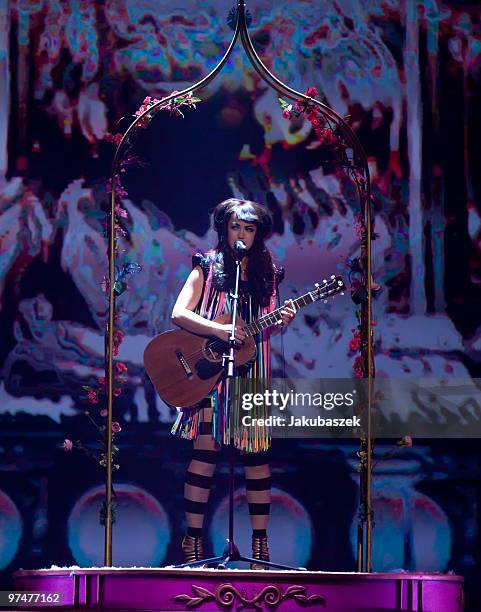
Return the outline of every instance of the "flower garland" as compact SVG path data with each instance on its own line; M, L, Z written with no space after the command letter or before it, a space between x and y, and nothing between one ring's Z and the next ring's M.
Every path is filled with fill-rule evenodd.
M360 304L367 299L367 278L360 258L348 259L349 275L349 279L351 287L351 297L355 304ZM367 371L361 351L362 347L361 330L362 330L361 309L356 309L357 327L352 329L353 335L349 343L349 348L350 352L361 352L355 358L353 366L354 374L357 378L363 378L367 377ZM355 215L354 231L361 244L366 240L366 229L363 221L362 214ZM382 286L371 280L371 290L374 297L378 295ZM377 326L376 321L372 320L371 324L372 328ZM373 240L378 236L373 231Z
M413 440L411 436L405 436L399 440L375 462L374 461L371 467L371 471L372 473L380 461L391 459L395 455L397 451L406 448L413 448ZM362 470L362 465L365 465L367 460L366 448L361 448L356 454L359 459L359 463L357 468L360 473ZM362 502L360 509L360 514L365 516L366 508L365 502ZM366 439L364 437L362 442L366 443Z
M317 138L318 142L322 145L328 146L335 150L344 150L345 144L329 121L323 114L318 105L309 100L302 99L294 104L290 104L281 98L278 99L282 108L282 114L285 119L289 120L303 116L311 123ZM315 98L319 95L316 87L308 87L304 93L307 97Z
M140 159L132 155L123 155L118 165L118 171L111 180L107 184L107 195L112 194L112 187L115 187L114 223L115 231L115 252L116 258L126 250L119 247L120 242L129 234L122 224L130 218L128 212L122 205L129 195L121 180L121 175L125 173L130 165L141 164ZM153 109L134 124L130 134L134 134L139 129L145 129L156 113L163 110L176 117L185 117L180 107L195 108L200 99L193 96L191 91L164 103L148 95L133 116L138 118L151 109ZM77 448L95 460L104 469L107 465L107 455L108 435L112 436L112 458L119 448L113 444L115 434L122 432L119 421L113 421L111 431L107 433L105 424L100 424L92 416L90 410L84 410L85 414L101 436L99 449L94 451L86 447L78 440L74 442L68 438L63 441L62 448L67 453ZM119 296L128 289L127 276L141 272L141 266L135 262L128 261L115 268L114 293ZM85 392L84 398L91 405L104 405L107 396L106 377L100 376L95 386L87 385L82 387ZM128 368L123 361L115 361L113 372L113 395L118 398L122 393L122 386L127 382ZM113 335L113 356L117 356L125 334L119 328L119 315L115 313ZM124 133L107 134L105 140L117 147L123 142ZM104 277L100 287L107 296L109 292L109 279ZM108 410L102 407L97 414L104 419L108 416ZM101 522L105 518L106 508L101 511ZM108 215L105 215L105 230L107 234ZM119 470L119 464L113 462L113 468ZM132 146L129 138L126 143Z
M192 91L175 97L169 101L158 105L155 109L156 112L163 110L169 111L172 115L183 118L184 114L180 109L185 106L189 108L196 109L196 104L201 101L201 99L193 96ZM143 103L135 113L134 116L139 117L145 112L151 109L161 101L161 100L147 96L143 101ZM147 114L135 127L146 128L149 121L153 118L153 114ZM179 92L175 90L171 95L179 94Z
M356 316L358 324L356 328L352 328L352 334L353 334L349 343L349 351L352 353L359 352L359 354L355 356L353 366L354 374L356 378L367 378L368 374L364 358L361 352L362 344L361 327L361 310L356 308ZM372 328L377 327L377 322L372 319L371 324Z
M355 161L349 158L346 152L348 146L338 131L337 127L333 126L332 122L323 115L320 107L311 100L301 99L294 104L290 104L281 98L279 98L283 117L288 120L294 119L304 116L311 124L315 133L318 145L328 147L333 153L334 158L328 161L335 162L343 166L351 175L357 186L360 193L365 197L366 183L366 179L360 168L356 166ZM317 88L313 87L308 87L304 93L307 97L316 98L319 94ZM363 229L362 218L358 226L359 232ZM377 237L373 230L372 235L373 240ZM349 115L343 118L349 120Z
M294 104L290 104L279 97L283 116L287 121L304 116L312 124L319 146L329 147L334 155L334 160L348 170L356 184L361 197L366 197L366 179L361 169L357 167L354 161L348 157L346 150L347 146L335 127L323 114L320 107L314 102L303 98ZM354 359L353 367L354 375L358 378L368 378L368 366L365 357L367 353L367 344L372 338L363 338L362 329L362 310L356 308L357 327L352 329L353 335L349 343L349 352L357 354ZM348 261L352 300L359 305L367 299L367 277L360 257ZM367 237L366 227L362 215L358 214L355 220L354 229L361 245L361 256L364 260ZM361 490L367 485L362 476L367 464L367 439L363 435L361 449L358 453L359 461L358 468L361 474ZM400 448L413 446L411 436L405 436L391 449L382 457L386 459L391 457ZM359 511L359 518L361 522L366 521L368 509L366 496L362 493ZM318 97L318 89L310 86L305 92L306 97L313 98ZM371 281L371 290L375 294L381 290L381 286ZM374 334L372 329L378 324L372 319L370 333ZM377 237L372 226L371 236L373 240Z
M314 102L303 98L294 104L290 104L279 97L283 117L288 120L305 116L312 126L319 144L329 147L335 154L341 163L348 168L361 191L365 188L366 181L362 173L343 153L347 145L323 114L319 106ZM362 268L361 261L357 258L349 261L350 273L349 273L353 301L358 304L365 300L366 294L366 279ZM352 330L353 336L349 343L350 353L361 352L362 347L361 332L361 312L357 309L356 314L358 322L357 328ZM356 377L361 378L367 377L367 371L362 354L358 354L354 360L353 369ZM366 233L361 214L356 216L354 227L357 236L362 243L366 238ZM309 86L304 94L310 98L316 98L319 94L317 88ZM374 291L380 290L379 286L375 285ZM372 327L377 324L373 320ZM377 237L373 232L373 238Z

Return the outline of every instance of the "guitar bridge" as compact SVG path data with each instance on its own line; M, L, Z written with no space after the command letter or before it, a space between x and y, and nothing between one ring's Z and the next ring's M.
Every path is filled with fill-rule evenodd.
M186 374L189 377L193 375L193 373L191 369L181 351L176 351L176 355Z

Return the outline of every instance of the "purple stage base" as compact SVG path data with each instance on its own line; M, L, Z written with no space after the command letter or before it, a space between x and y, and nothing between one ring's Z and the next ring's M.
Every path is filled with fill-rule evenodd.
M63 569L54 568L46 570L18 571L14 577L16 591L59 593L60 605L19 605L17 609L40 610L50 609L75 610L159 611L190 610L210 611L221 610L281 610L285 612L307 609L343 612L403 611L434 612L456 612L464 610L463 577L451 575L412 573L398 573L394 574L376 573L368 574L301 571L262 571L162 568L158 569L122 568L89 569L75 568Z

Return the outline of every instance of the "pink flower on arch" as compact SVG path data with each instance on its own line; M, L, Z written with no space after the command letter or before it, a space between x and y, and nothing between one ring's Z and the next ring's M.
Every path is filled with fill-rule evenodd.
M72 440L68 439L65 439L62 444L62 447L65 452L68 452L72 450L73 448L73 444Z
M113 422L112 425L112 431L113 433L117 433L121 431L121 427L119 423L117 422Z
M316 130L316 134L319 140L322 144L329 145L333 145L338 142L338 138L331 129L327 128L324 128Z
M124 362L117 362L115 366L118 372L122 373L127 372L128 369Z
M116 203L115 207L115 211L118 216L124 218L128 218L128 212L124 209L123 209L119 203Z
M354 223L354 231L359 240L363 238L364 228L363 223L359 221Z
M123 135L122 133L118 133L112 134L107 132L104 138L107 142L110 142L117 146L119 145L121 140L122 140Z
M364 377L364 373L363 362L362 356L358 355L355 359L353 367L354 373L357 378L362 378Z
M349 349L352 351L357 351L360 349L361 343L361 336L360 332L356 331L353 336L349 343Z
M97 391L93 390L89 390L87 394L87 399L89 403L94 404L98 403L98 400Z

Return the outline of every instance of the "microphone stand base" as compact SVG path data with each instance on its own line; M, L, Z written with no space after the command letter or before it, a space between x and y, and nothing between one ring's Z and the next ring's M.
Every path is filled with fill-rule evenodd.
M251 564L264 566L264 569L275 569L297 571L307 571L306 568L296 567L281 564L274 562L251 558L241 555L235 543L227 540L225 548L222 555L204 559L193 562L172 566L176 568L199 567L204 567L215 566L213 569L225 570L230 563L241 562L245 562Z

